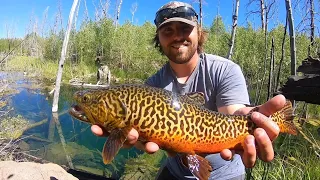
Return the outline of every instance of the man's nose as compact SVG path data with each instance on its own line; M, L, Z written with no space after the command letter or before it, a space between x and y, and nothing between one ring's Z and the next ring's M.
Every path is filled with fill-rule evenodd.
M177 28L175 32L175 34L174 39L177 40L181 40L185 37L184 36L183 30Z

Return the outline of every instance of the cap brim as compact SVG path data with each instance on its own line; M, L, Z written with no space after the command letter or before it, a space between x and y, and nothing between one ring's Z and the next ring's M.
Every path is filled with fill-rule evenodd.
M174 17L166 20L157 27L157 29L158 29L164 25L165 24L171 22L182 22L188 24L192 26L196 26L197 24L197 22L196 21L192 21L184 18L178 17Z

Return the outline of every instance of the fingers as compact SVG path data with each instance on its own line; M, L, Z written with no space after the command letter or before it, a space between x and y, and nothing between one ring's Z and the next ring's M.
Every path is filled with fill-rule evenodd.
M256 151L255 140L254 136L250 135L247 135L245 139L243 148L244 148L243 154L241 155L243 163L244 163L245 167L250 168L251 168L255 165L256 159Z
M134 146L138 149L139 149L146 152L150 154L154 153L159 150L159 146L155 143L151 142L144 143L144 144L140 142L136 142Z
M272 143L269 137L264 130L265 129L258 128L254 131L254 135L256 142L257 147L258 145L258 155L260 159L266 162L273 160L274 156L274 152Z
M159 150L159 146L155 143L151 142L148 142L144 144L140 142L137 142L139 137L137 130L133 129L131 129L124 144L123 143L123 148L130 148L133 146L148 153L153 153ZM103 137L101 136L106 136L109 134L106 132L102 130L104 129L97 125L92 125L91 128L92 132L97 136Z
M145 152L150 153L154 153L159 150L159 146L155 143L153 142L147 142L145 145Z
M251 116L252 121L259 127L264 129L264 130L267 134L271 140L271 141L275 139L279 134L280 130L277 124L273 121L268 118L270 117L267 117L264 115L258 112L253 112Z
M268 101L259 107L259 112L267 116L269 116L278 111L282 108L283 108L286 102L286 100L284 96L282 95L278 95L272 98Z
M91 128L91 130L93 133L94 134L97 136L101 136L99 137L103 136L107 136L108 133L104 131L103 130L100 126L96 125L92 125Z
M126 143L125 141L123 148L132 148L130 147L134 146L138 149L142 150L148 153L153 153L159 150L159 146L155 143L151 142L143 143L139 141L138 142L139 135L137 131L138 130L132 129L129 133L127 137Z
M235 152L228 149L225 149L220 152L220 156L225 160L231 160Z
M125 142L123 146L123 148L130 148L137 143L139 136L138 132L136 132L138 131L132 128L129 133Z

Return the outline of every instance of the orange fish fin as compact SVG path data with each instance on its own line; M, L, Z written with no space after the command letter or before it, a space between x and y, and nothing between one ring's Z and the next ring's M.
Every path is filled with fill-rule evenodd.
M273 121L275 121L278 125L280 129L280 132L285 133L294 134L292 135L297 135L297 131L298 132L293 120L294 120L293 110L292 105L290 101L286 101L286 103L284 107L279 111L275 113L271 116Z
M205 179L206 180L208 179L212 170L212 168L208 160L203 157L200 156L195 154L196 155L192 155L188 154L190 155L186 155L188 167L192 174L198 178L198 179L203 180Z
M126 139L128 134L131 129L131 127L127 127L120 129L116 129L112 130L105 143L103 148L102 155L103 160L104 164L109 164L114 158L122 146Z

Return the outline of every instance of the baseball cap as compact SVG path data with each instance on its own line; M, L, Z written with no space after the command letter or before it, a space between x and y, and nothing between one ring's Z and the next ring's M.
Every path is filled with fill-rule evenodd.
M186 23L193 26L196 26L197 24L198 15L191 5L187 3L175 1L172 1L164 5L157 11L156 16L154 22L158 30L162 25L163 25L169 22L178 21Z

